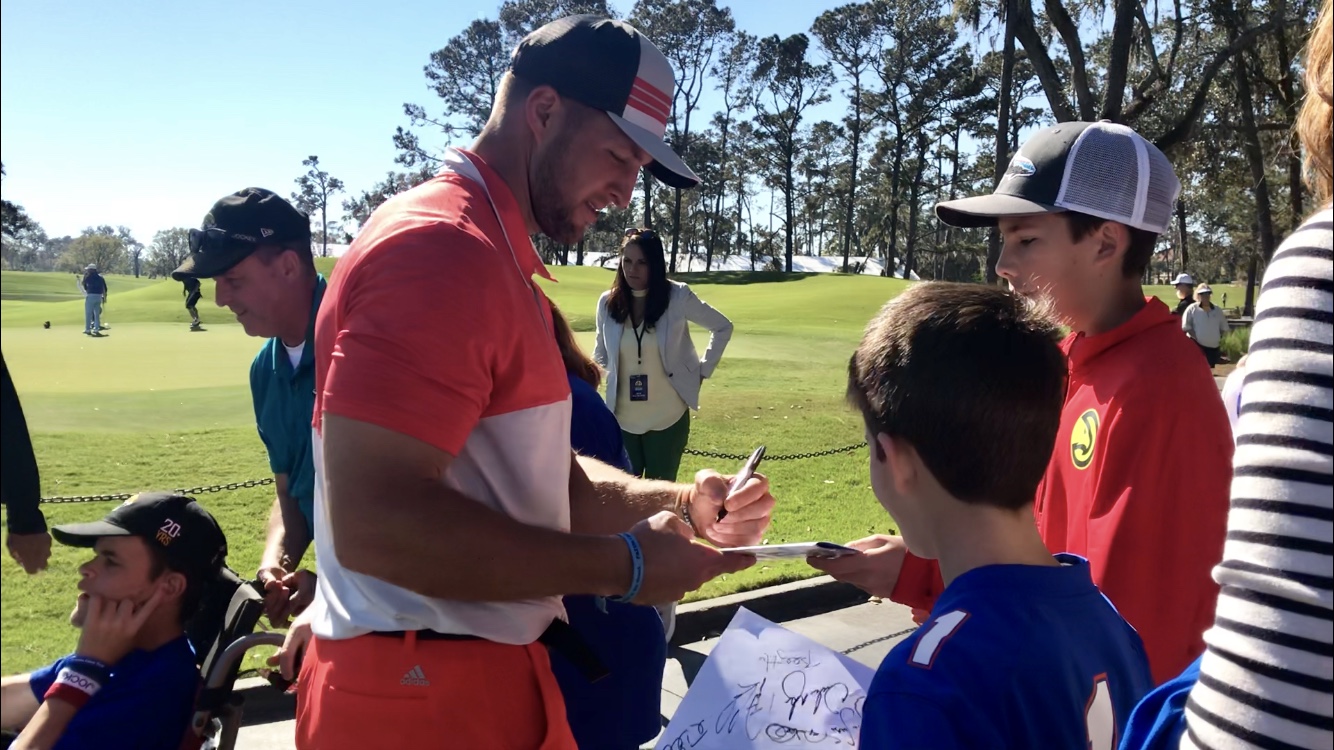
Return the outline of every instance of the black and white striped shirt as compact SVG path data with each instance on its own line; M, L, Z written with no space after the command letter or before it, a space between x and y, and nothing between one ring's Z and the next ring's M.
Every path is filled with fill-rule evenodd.
M1334 227L1328 207L1307 220L1278 250L1266 272L1252 334L1242 397L1224 558L1213 574L1222 587L1198 682L1190 694L1183 748L1334 748Z

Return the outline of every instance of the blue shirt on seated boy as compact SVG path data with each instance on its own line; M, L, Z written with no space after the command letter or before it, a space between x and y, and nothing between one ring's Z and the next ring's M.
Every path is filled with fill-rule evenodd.
M178 750L186 735L200 679L194 651L185 634L184 624L196 611L205 588L220 575L227 551L225 536L212 516L191 498L161 492L138 494L99 521L53 527L53 537L62 544L92 548L95 557L80 566L79 598L69 621L82 632L75 652L29 674L4 678L0 683L1 725L5 731L21 731L13 749L55 748L61 750L96 748L111 750Z
M918 556L938 560L946 587L920 630L894 648L879 667L864 704L861 748L1029 750L1033 748L1084 748L1112 750L1137 700L1153 686L1141 639L1092 583L1088 561L1072 555L1053 555L1044 545L1033 520L1032 503L1056 441L1066 382L1066 363L1059 347L1060 326L1037 306L993 287L939 283L918 284L886 305L869 326L849 366L849 398L863 412L871 451L871 484L877 497L897 523L909 549Z

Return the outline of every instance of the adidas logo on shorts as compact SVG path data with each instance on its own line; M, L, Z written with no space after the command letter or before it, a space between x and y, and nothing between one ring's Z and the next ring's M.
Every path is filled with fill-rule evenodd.
M400 684L408 686L428 686L431 684L424 674L422 668L418 665L409 670L400 680Z

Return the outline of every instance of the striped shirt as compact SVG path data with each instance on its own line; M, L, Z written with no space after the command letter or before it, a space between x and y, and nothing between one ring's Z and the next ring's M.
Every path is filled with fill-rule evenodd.
M1331 748L1334 743L1334 360L1334 227L1328 207L1307 220L1279 249L1266 271L1252 336L1242 397L1226 547L1214 574L1221 587L1214 626L1206 634L1207 650L1202 660L1199 680L1187 701L1187 732L1180 745L1185 748Z

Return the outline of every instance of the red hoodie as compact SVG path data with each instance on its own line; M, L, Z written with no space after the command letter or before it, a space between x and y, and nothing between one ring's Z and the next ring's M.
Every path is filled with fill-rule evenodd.
M1069 359L1070 381L1053 457L1038 490L1034 512L1040 532L1050 551L1076 553L1089 559L1094 581L1143 639L1156 683L1176 675L1204 651L1203 633L1212 623L1218 587L1211 579L1211 568L1221 559L1226 527L1233 446L1228 419L1210 370L1198 348L1182 334L1179 322L1162 302L1150 297L1146 306L1118 328L1097 336L1073 334L1061 344ZM891 598L904 604L928 610L943 588L937 564L909 554Z

